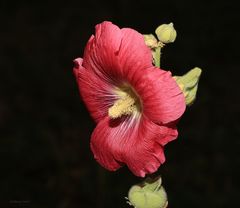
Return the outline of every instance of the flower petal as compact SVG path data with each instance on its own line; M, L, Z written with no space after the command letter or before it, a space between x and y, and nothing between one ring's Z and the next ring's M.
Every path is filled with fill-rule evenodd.
M143 35L132 29L128 28L123 28L122 30L121 28L122 36L122 40L118 55L119 59L120 66L122 73L123 77L130 73L135 73L135 71L139 71L144 70L147 68L152 67L152 56L150 48L145 44Z
M107 115L108 109L110 107L111 107L113 102L117 99L115 95L112 91L113 88L112 85L105 81L101 79L95 74L88 70L83 67L82 64L83 60L80 58L74 60L75 64L74 71L75 76L77 80L78 85L81 96L89 111L94 120L97 122L102 119Z
M145 70L144 76L141 71L137 71L133 76L127 78L130 84L139 96L142 102L143 114L147 116L151 120L159 124L164 124L175 121L180 118L180 117L184 112L186 107L185 103L185 99L183 94L176 82L172 77L170 72L165 71L158 68L153 67Z
M88 42L84 52L83 62L83 66L87 69L93 72L98 75L102 79L107 79L113 75L112 71L118 67L117 54L119 50L121 43L122 36L120 28L110 22L105 21L103 23L96 25L95 30L95 36L91 36L91 37Z
M144 177L146 174L155 172L165 160L163 149L163 145L177 137L177 133L176 129L157 125L152 122L146 117L139 118L127 117L111 120L108 116L105 119L99 122L92 135L91 142L91 148L94 154L95 159L104 167L109 170L117 170L122 164L126 164L133 173L138 176Z
M91 70L97 74L102 78L109 79L107 78L111 77L111 79L121 80L125 78L126 73L128 73L132 70L139 70L147 68L152 66L152 58L151 51L145 44L143 35L132 29L128 28L119 29L118 27L110 22L104 22L97 25L96 28L96 35L91 37L87 44L84 54L84 58L83 65L86 69Z

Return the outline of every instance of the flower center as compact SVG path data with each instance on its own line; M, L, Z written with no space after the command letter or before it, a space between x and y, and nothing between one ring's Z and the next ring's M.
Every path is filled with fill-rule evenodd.
M119 98L115 101L113 105L109 108L108 113L109 116L114 119L117 118L118 118L124 115L129 115L133 114L137 115L140 113L141 107L139 98L137 95L130 86L124 86L116 89L115 92Z

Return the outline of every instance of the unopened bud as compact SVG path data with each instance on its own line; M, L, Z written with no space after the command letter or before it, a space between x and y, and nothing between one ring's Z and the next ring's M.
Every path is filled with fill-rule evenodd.
M173 23L169 23L171 24L163 24L157 27L157 30L156 28L155 32L159 40L163 43L171 43L175 41L177 34L175 29L173 25Z
M129 204L135 207L136 208L166 208L168 203L167 199L167 195L162 185L161 184L161 177L157 177L159 178L153 179L148 178L141 184L135 185L131 187L128 194Z
M196 99L196 95L198 87L198 83L201 75L202 70L200 68L196 67L195 68L189 71L189 72L182 76L174 76L174 78L181 89L185 97L186 106L187 105L191 105L194 101Z
M144 40L146 45L151 48L155 48L158 47L158 41L153 34L147 34L145 35L144 36Z

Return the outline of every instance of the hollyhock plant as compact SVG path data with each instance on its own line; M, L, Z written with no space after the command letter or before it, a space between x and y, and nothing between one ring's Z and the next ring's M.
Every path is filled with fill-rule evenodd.
M86 46L83 58L79 58L75 59L74 73L78 84L81 96L97 125L91 136L91 149L96 160L104 167L109 170L114 171L125 165L137 176L143 177L147 174L154 173L165 160L164 151L164 146L169 142L177 138L178 133L176 127L177 122L184 112L186 106L184 94L178 84L169 71L166 71L154 66L152 62L152 50L145 44L143 35L132 29L128 28L121 29L110 22L104 22L97 25L95 35L91 36Z

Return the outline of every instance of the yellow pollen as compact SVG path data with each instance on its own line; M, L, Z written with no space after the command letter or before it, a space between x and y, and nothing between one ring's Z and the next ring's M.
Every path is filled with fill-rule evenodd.
M121 91L116 94L121 95L119 99L114 102L113 106L110 107L108 111L108 115L113 119L118 118L124 115L129 115L135 112L139 111L139 101L135 94L132 92L127 92Z

